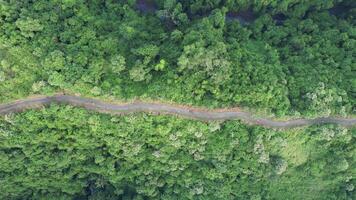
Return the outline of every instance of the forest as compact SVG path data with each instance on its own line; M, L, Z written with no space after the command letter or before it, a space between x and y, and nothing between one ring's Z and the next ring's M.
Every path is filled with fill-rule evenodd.
M356 53L355 8L356 2L352 0L278 0L259 1L237 0L138 0L36 0L0 0L0 103L34 94L48 94L59 91L66 91L83 95L102 98L113 97L120 100L129 100L135 98L150 99L210 107L238 106L277 116L302 116L307 117L337 115L343 116L355 114L355 57Z
M254 113L281 119L296 118L338 117L351 118L356 116L356 0L0 0L0 104L37 95L50 95L60 92L105 100L128 102L136 100L173 103L179 105L219 108L237 107ZM227 200L232 199L269 200L356 200L356 127L345 128L332 123L282 130L249 125L237 120L205 122L174 116L137 113L119 116L104 114L68 105L52 104L46 107L0 116L0 199L13 199L134 200L169 199Z
M321 199L350 200L355 198L355 175L356 129L345 129L334 125L314 126L306 128L277 131L256 126L247 126L237 121L215 122L206 123L170 116L154 116L147 114L136 114L124 116L115 116L90 112L84 109L67 106L53 105L48 108L39 110L32 110L0 118L0 199L115 199L202 199L206 200L225 199Z

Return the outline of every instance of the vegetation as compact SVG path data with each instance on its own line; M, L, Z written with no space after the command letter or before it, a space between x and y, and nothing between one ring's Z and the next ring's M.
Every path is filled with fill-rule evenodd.
M5 101L37 93L44 94L60 90L65 90L91 96L113 96L120 99L130 99L136 97L168 100L176 102L216 107L236 105L248 107L282 116L289 115L300 115L308 116L337 114L342 115L351 114L355 108L355 81L354 76L355 56L355 5L353 0L284 0L280 1L214 0L159 0L155 1L143 0L116 1L112 0L56 0L20 1L0 0L0 101Z
M153 116L145 114L138 114L120 117L94 113L82 109L65 106L53 105L46 109L29 111L0 118L0 199L7 199L339 199L354 199L355 195L355 129L349 130L332 125L310 127L305 129L284 131L275 131L258 127L247 126L236 121L206 123L168 116Z
M356 6L353 0L147 0L0 0L0 103L36 94L47 94L63 91L101 98L128 100L135 98L152 99L209 107L241 106L282 117L291 116L306 116L355 115L356 89L355 69L356 63ZM0 199L213 199L343 199L348 200L355 199L355 176L356 130L330 125L280 131L245 125L237 121L207 123L170 116L153 116L146 114L115 116L100 114L68 106L52 105L47 109L0 116Z

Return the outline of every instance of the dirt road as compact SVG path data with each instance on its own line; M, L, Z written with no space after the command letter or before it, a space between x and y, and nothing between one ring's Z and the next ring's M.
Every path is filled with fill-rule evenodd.
M76 96L61 94L51 96L44 96L31 98L20 100L5 104L0 104L0 115L4 115L15 112L20 112L26 109L42 107L52 103L63 104L67 104L81 107L103 113L118 114L123 114L137 112L143 112L169 114L206 121L219 120L241 120L246 123L256 125L260 125L272 128L288 128L318 124L332 123L347 127L356 126L356 118L347 118L325 117L313 119L296 119L285 121L279 121L267 118L262 118L253 116L252 113L236 110L238 109L218 109L210 110L194 107L172 105L160 103L152 103L138 102L126 104L109 103L104 101Z

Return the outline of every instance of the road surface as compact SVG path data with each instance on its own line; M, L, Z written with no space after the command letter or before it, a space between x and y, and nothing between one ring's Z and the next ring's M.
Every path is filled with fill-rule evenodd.
M312 119L295 119L284 121L280 121L268 118L259 117L253 116L253 114L249 112L241 111L235 108L227 109L206 109L186 106L172 105L161 103L157 103L137 102L125 104L120 104L107 102L100 100L64 94L59 94L52 96L43 96L19 100L5 104L0 104L0 115L4 115L15 112L20 112L27 109L42 107L52 103L63 104L67 104L81 107L103 113L107 113L119 115L123 114L139 112L145 112L159 114L171 114L204 121L223 120L241 120L246 123L254 125L261 125L266 127L283 129L316 124L321 124L332 123L347 127L351 127L356 125L356 118L323 117Z

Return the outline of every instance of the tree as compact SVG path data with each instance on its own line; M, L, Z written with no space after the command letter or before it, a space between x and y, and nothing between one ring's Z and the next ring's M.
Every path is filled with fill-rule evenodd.
M183 12L182 4L178 2L175 0L167 0L169 1L164 1L164 5L163 7L164 9L156 12L158 17L162 19L168 20L172 22L176 25L179 26L186 25L189 21L187 14Z
M42 64L46 70L50 71L61 70L65 69L67 67L66 64L65 56L63 52L59 50L55 50L55 51L49 53L47 57L44 60Z
M39 20L37 19L33 19L29 17L25 18L22 18L18 19L15 23L18 29L19 28L20 30L22 35L26 37L30 38L34 37L35 33L43 30L43 26L41 25Z
M133 81L142 81L146 80L149 81L151 77L148 73L147 69L145 69L143 65L139 63L129 71L130 77Z
M214 85L220 85L229 80L230 76L231 76L230 63L226 58L227 56L227 50L225 44L220 42L214 45L210 46L206 46L204 42L200 41L194 43L190 45L185 46L183 53L178 59L178 64L180 72L191 73L199 73L203 72L204 77L211 79Z
M126 68L126 64L125 59L123 56L119 55L112 57L111 60L111 68L114 73L119 74Z
M342 105L343 101L343 97L345 97L347 93L343 92L338 93L337 91L330 89L325 88L325 84L321 82L313 92L308 92L304 97L308 107L307 110L311 112L311 113L315 113L319 116L329 116L331 113L336 112L345 115L345 112L346 108ZM334 110L332 109L337 107L341 108L339 109L341 110Z
M65 84L66 85L65 81L65 77L61 74L57 72L53 72L52 75L51 73L48 79L48 83L53 86L58 86L56 87L64 88Z
M0 71L0 82L2 82L6 80L6 75L4 71Z

